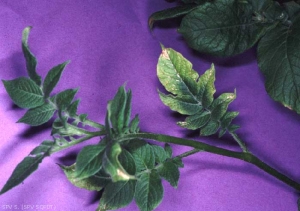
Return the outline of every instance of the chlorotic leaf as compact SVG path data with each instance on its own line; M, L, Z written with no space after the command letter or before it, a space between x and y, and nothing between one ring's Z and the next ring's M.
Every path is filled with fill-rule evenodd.
M158 171L159 175L170 183L173 187L177 188L179 178L180 174L179 169L178 171L178 166L177 166L171 161L169 160L165 162L158 168Z
M53 115L56 109L50 104L45 103L45 104L35 108L29 109L22 118L18 120L18 123L24 123L28 124L32 126L36 126L41 125L49 121Z
M65 67L69 62L70 61L67 61L52 68L48 73L45 78L43 85L43 89L45 97L45 98L49 97L50 94L54 88L57 84Z
M67 178L71 183L77 187L82 188L88 190L95 191L93 190L98 191L102 190L105 186L111 182L110 178L106 175L102 175L98 174L98 173L87 178L83 179L78 178L76 175L76 163L72 164L74 165L68 166L59 165L64 172Z
M218 56L232 56L241 53L250 48L260 39L272 24L270 24L259 22L253 20L253 10L251 4L234 0L214 0L206 3L198 7L185 16L182 21L178 31L182 34L190 47L198 51L207 53Z
M97 210L101 211L103 210L104 211L108 209L110 210L114 210L123 207L127 206L133 199L134 197L136 181L134 180L130 180L128 181L124 181L109 183L105 188L100 200L99 206Z
M26 62L27 71L30 78L39 86L41 85L41 78L37 73L36 71L37 61L35 57L31 52L28 45L28 39L30 31L32 27L29 26L24 29L22 35L22 48L23 52Z
M70 106L70 105L74 98L78 90L79 89L68 89L61 92L54 96L54 100L56 105L58 109L62 111L66 110L67 107Z
M30 79L23 77L22 77L12 80L6 80L8 81L2 80L6 90L11 98L15 104L22 108L34 108L44 104L44 97L42 92L40 88L35 82Z
M112 143L107 146L102 159L103 168L106 172L106 173L110 175L113 182L123 181L127 181L131 179L135 179L135 177L126 172L126 171L120 162L118 158L122 151L122 150L121 146L117 143ZM129 165L130 165L134 163L133 158L131 161L125 162Z
M150 29L152 29L154 22L160 20L164 20L173 18L181 16L186 14L190 12L194 9L195 9L196 5L192 4L187 4L189 5L183 5L171 8L170 8L160 11L154 13L149 17L148 24Z
M102 157L105 146L98 144L100 145L92 145L86 146L81 150L76 159L76 163L75 176L78 179L82 179L87 178L95 174L101 169L102 165Z
M25 157L16 167L12 173L12 174L0 192L0 194L2 194L8 191L21 183L37 169L39 165L46 156L49 156L48 152L49 152L54 142L47 141L43 141L39 146L35 148L31 151L29 156Z
M154 170L150 172L152 173L146 173L142 174L138 180L137 180L135 192L135 196L134 196L136 203L141 211L151 211L157 207L161 202L163 197L163 188L161 180L157 172L157 171Z
M226 119L222 125L221 122L222 118L227 112L228 106L236 97L236 93L223 93L216 99L214 99L214 93L216 92L214 83L215 81L215 69L213 64L203 75L199 76L192 68L192 64L179 53L171 49L163 47L162 53L160 56L157 67L157 74L160 81L167 91L168 91L172 94L166 95L160 92L159 95L164 104L170 107L171 110L179 112L181 114L188 115L184 122L179 122L176 124L191 130L201 129L201 135L212 135L217 132L219 128L227 122L225 127L226 131L234 117Z
M289 109L294 110L298 113L300 113L300 66L299 62L300 56L299 52L300 50L300 42L299 38L300 34L300 14L295 17L291 26L280 25L268 32L261 40L258 45L258 64L265 77L265 86L268 93L274 100L280 102Z

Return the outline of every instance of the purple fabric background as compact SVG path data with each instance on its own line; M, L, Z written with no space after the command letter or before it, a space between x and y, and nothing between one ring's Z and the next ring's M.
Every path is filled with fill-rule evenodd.
M147 27L147 19L152 12L173 6L162 0L108 0L33 0L29 1L11 0L0 0L0 79L10 79L26 75L25 64L21 50L21 32L25 26L33 26L29 43L38 60L38 71L43 77L51 67L70 59L71 63L67 67L55 92L68 88L80 87L77 97L82 99L79 112L87 112L91 119L103 123L105 114L107 101L111 99L119 86L127 82L127 87L133 90L133 114L139 113L141 121L140 127L144 131L162 133L182 137L189 137L231 149L238 149L232 138L226 136L220 140L216 137L198 138L196 133L191 133L175 125L180 118L161 103L157 93L157 88L162 88L156 76L156 64L161 51L159 42L180 52L194 64L194 69L201 74L214 62L216 67L216 81L217 95L223 92L232 92L237 88L237 99L230 105L230 109L241 112L234 122L242 126L238 133L247 143L249 149L266 162L300 181L300 143L298 139L300 116L270 99L264 88L264 80L257 66L255 50L250 50L242 55L227 59L218 59L193 52L187 47L182 38L176 31L177 23L168 22L156 24L152 34ZM280 182L253 166L237 160L205 153L199 153L183 160L186 167L182 169L178 188L174 189L164 181L165 196L157 211L197 211L239 211L243 210L274 211L297 211L296 202L299 195L291 188ZM69 211L96 210L99 195L73 186L69 183L56 163L72 164L75 154L84 144L56 154L44 160L39 169L23 183L0 197L0 210L6 210L15 205L21 209L22 205L49 205L48 210ZM13 104L0 83L0 135L1 139L0 150L0 186L3 186L17 164L37 145L44 140L50 138L50 127L31 128L27 125L14 123L26 112ZM119 210L134 211L139 210L134 202L127 207ZM187 147L174 146L175 155L183 152Z

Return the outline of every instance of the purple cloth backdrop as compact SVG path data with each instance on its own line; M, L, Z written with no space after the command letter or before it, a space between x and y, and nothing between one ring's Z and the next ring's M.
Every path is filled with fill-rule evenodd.
M157 93L157 88L162 89L156 75L156 64L161 51L160 42L179 51L194 64L194 69L201 74L214 63L216 67L216 83L217 93L237 91L237 98L228 109L239 111L239 115L234 122L242 126L237 132L246 142L250 150L256 155L293 178L300 181L300 153L299 130L300 116L275 102L267 94L264 87L264 79L257 66L255 48L233 58L220 59L197 53L189 49L181 36L177 32L178 22L157 23L152 33L147 29L147 19L151 13L174 5L162 0L53 0L49 1L43 0L0 0L0 79L7 80L26 75L25 63L21 50L21 32L27 26L32 26L29 42L32 51L38 59L38 72L44 77L50 68L67 60L72 60L65 70L55 92L68 88L80 87L77 97L81 99L79 113L88 112L90 119L104 123L107 101L111 99L119 86L127 82L126 87L133 90L132 113L140 115L140 126L143 131L167 134L182 137L188 137L219 146L238 150L237 144L228 135L221 139L214 137L198 137L196 133L192 133L177 126L175 121L182 120L161 103ZM205 153L199 153L183 160L186 168L180 170L181 174L178 188L174 189L164 180L165 193L163 201L156 210L161 211L249 211L297 211L296 201L299 195L291 188L251 165L238 160ZM38 170L20 185L0 197L0 210L20 209L70 211L95 210L98 205L99 197L97 193L77 188L68 182L63 173L56 163L71 164L75 160L75 155L87 142L67 150L45 159ZM26 111L15 107L0 83L0 135L1 139L0 150L0 186L3 186L15 167L33 148L44 140L51 138L49 125L33 128L16 122ZM127 207L119 210L128 211L138 211L137 205L133 202ZM173 146L175 155L184 152L188 147ZM96 139L88 143L96 143ZM36 205L49 205L44 207Z

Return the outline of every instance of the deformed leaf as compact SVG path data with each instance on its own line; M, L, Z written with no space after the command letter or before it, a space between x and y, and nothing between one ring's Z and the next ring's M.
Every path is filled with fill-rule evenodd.
M49 152L54 142L47 141L43 141L39 146L35 148L31 151L29 156L25 157L16 167L12 173L12 174L0 192L1 195L21 183L37 169L39 165L46 156L49 156L48 152Z
M129 128L131 133L135 133L139 132L139 126L138 128L139 122L139 117L137 114L132 120L130 123L130 128Z
M232 56L241 53L250 48L261 38L268 29L271 24L252 20L254 11L253 10L250 3L246 4L236 0L214 0L206 3L198 7L189 13L184 17L178 30L183 36L190 47L198 51L207 53L218 56Z
M26 62L27 71L30 78L39 86L41 85L41 78L37 73L36 71L37 61L35 57L31 52L28 45L28 39L30 31L32 27L29 26L24 29L22 35L22 48L23 52Z
M34 108L44 104L44 97L42 92L39 86L32 80L24 77L22 77L12 80L6 80L8 81L2 80L6 90L11 98L15 104L22 108Z
M122 151L121 146L117 143L112 143L107 146L102 159L103 168L106 172L106 173L110 175L113 182L123 181L127 181L131 179L135 179L135 177L126 172L126 171L120 162L118 158ZM132 158L127 154L127 158L128 160L126 161L127 165L134 165L134 162Z
M152 29L154 22L160 20L164 20L173 18L181 16L186 14L195 9L196 5L192 4L187 4L189 5L183 5L171 8L170 8L160 11L154 13L149 17L148 24L150 29Z
M77 187L93 191L95 190L98 191L102 190L111 180L110 179L107 175L102 174L98 173L87 178L83 179L77 178L75 168L76 170L76 163L72 164L74 165L68 166L59 165L63 170L66 176L71 183Z
M178 171L178 166L177 166L171 161L169 160L165 162L158 168L158 171L159 175L170 183L173 187L177 188L179 178L180 174L179 169Z
M202 112L202 111L198 113L197 113L194 115L190 116L185 119L185 122L178 122L177 124L188 129L195 130L204 126L205 126L210 119L211 117L211 113L207 111Z
M157 172L157 171L154 170L150 172L152 173L146 173L142 174L138 180L137 180L135 192L135 196L134 196L136 203L141 211L151 211L157 207L161 202L163 197L163 188L161 180Z
M100 200L99 206L97 210L99 211L112 210L127 206L133 199L134 197L136 181L134 180L130 180L126 181L114 182L108 184L105 188Z
M207 136L215 134L218 130L220 125L219 126L219 122L215 121L211 120L213 121L209 121L200 131L200 135L205 136Z
M128 149L129 151L132 155L134 159L136 166L136 171L138 172L149 169L153 169L155 166L155 156L153 148L148 144L142 144L144 145L138 144L137 145L131 144L130 148Z
M97 144L99 145L92 145L86 146L81 150L76 159L76 163L75 176L78 179L82 179L87 178L95 174L101 169L102 165L102 157L105 146L103 145Z
M171 147L167 142L164 147L164 149L166 153L168 158L171 158L172 156L172 154L173 152Z
M181 158L177 157L174 157L172 160L173 163L178 167L183 168L184 166L184 165Z
M214 120L220 120L226 112L229 104L236 98L236 94L234 93L224 93L221 95L215 100L214 101L210 108L211 112L211 119Z
M37 126L45 123L49 120L50 120L54 113L56 109L50 104L45 103L45 104L35 108L29 109L25 114L19 121L18 119L18 123L24 123L28 124L32 126Z
M68 113L71 117L75 117L76 116L78 107L80 100L77 100L75 101L69 105L67 109Z
M280 25L273 29L267 32L265 36L260 41L258 45L258 64L265 77L265 87L269 95L276 101L280 102L289 109L294 110L298 113L300 113L300 63L299 64L300 56L299 52L300 50L300 42L299 38L300 34L300 13L294 19L291 26Z
M162 163L168 158L168 154L161 146L155 145L150 145L153 149L155 156L155 162L158 163Z
M45 97L45 98L49 97L50 94L54 88L57 84L65 67L69 62L70 61L67 61L52 68L48 73L45 78L43 85L43 89Z

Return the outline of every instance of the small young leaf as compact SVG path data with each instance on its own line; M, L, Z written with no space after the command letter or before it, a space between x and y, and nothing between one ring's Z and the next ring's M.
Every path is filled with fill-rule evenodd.
M166 180L175 188L177 188L179 178L180 174L179 169L178 171L178 166L176 166L171 160L165 162L158 168L158 172L160 176Z
M280 25L273 29L267 32L265 36L260 41L258 45L258 64L266 79L265 86L268 93L275 101L279 101L286 107L299 113L300 113L300 78L298 77L300 73L300 66L299 62L300 56L299 52L300 50L300 42L299 38L300 34L300 13L294 19L291 26Z
M99 191L103 189L107 184L111 182L111 181L108 175L106 175L98 173L87 178L83 179L77 178L75 168L76 170L76 163L72 164L74 165L68 166L59 165L64 172L66 176L71 183L77 187L92 191L94 190Z
M130 131L131 133L135 133L139 132L139 126L138 128L139 122L139 117L137 114L132 120L130 123Z
M135 179L135 177L127 173L125 169L123 167L118 158L122 151L121 146L117 143L113 143L107 146L102 159L103 169L104 169L106 173L110 175L113 182L122 181L127 181L131 179ZM135 164L134 163L133 159L128 157L125 158L131 159L133 160L128 160L125 162L129 165Z
M41 85L41 77L37 74L36 69L37 61L35 57L31 52L28 45L28 39L30 31L32 27L27 27L23 30L22 39L22 48L23 52L26 62L27 71L30 78L39 86Z
M48 73L45 78L43 85L43 89L45 97L46 98L48 98L50 94L54 88L57 84L65 67L69 62L70 61L67 61L52 68Z
M57 94L54 98L55 103L58 109L62 111L66 110L67 107L70 106L71 102L73 101L74 97L76 94L78 90L79 89L68 89L66 90L61 92Z
M166 151L161 146L155 145L150 145L153 149L155 156L155 162L158 163L163 163L168 157L168 155Z
M28 124L32 126L36 126L41 125L45 123L50 120L54 113L56 109L50 104L47 104L47 103L35 108L33 108L28 110L23 117L19 120L18 119L18 123L24 123Z
M170 158L172 157L172 152L173 154L171 146L167 143L166 143L164 147L165 152L167 153L167 157Z
M174 157L171 161L178 167L183 168L184 166L184 165L181 158L177 157Z
M160 11L154 13L149 17L148 24L149 28L152 29L154 22L160 20L164 20L173 18L181 16L186 14L190 12L194 9L195 9L196 5L192 4L187 4L189 5L183 5L171 8L170 8Z
M140 178L137 180L135 192L135 196L134 196L136 203L141 211L151 211L157 207L161 202L163 197L163 188L161 180L157 172L158 171L152 170L151 173L146 173L142 174Z
M101 169L102 165L102 155L105 148L105 146L101 145L88 145L90 146L86 146L81 150L76 159L76 163L75 176L78 179L84 179L89 177L95 174Z
M97 210L102 211L106 211L107 209L112 210L127 206L133 199L134 197L136 182L135 180L128 180L130 181L125 181L109 183L105 188L100 200L99 206Z
M54 142L47 141L43 141L39 146L35 148L31 151L29 156L25 157L16 167L12 173L12 174L0 192L1 195L21 183L37 169L39 165L46 156L49 156L48 152L49 152Z
M81 114L80 113L79 118L81 122L85 122L87 118L87 114Z
M79 99L75 101L69 105L67 109L69 116L74 117L75 117L77 113L77 109L80 101Z
M15 104L22 108L34 108L39 106L43 104L44 103L44 99L43 94L40 88L35 82L30 79L23 77L21 77L16 79L7 81L3 80L2 81L4 85L6 90L11 98Z
M232 56L241 53L250 48L261 38L268 29L270 24L256 22L252 20L254 10L251 7L250 3L246 4L236 0L216 0L211 2L208 2L198 7L185 16L182 21L178 31L182 34L190 47L198 51L212 54L218 56Z

